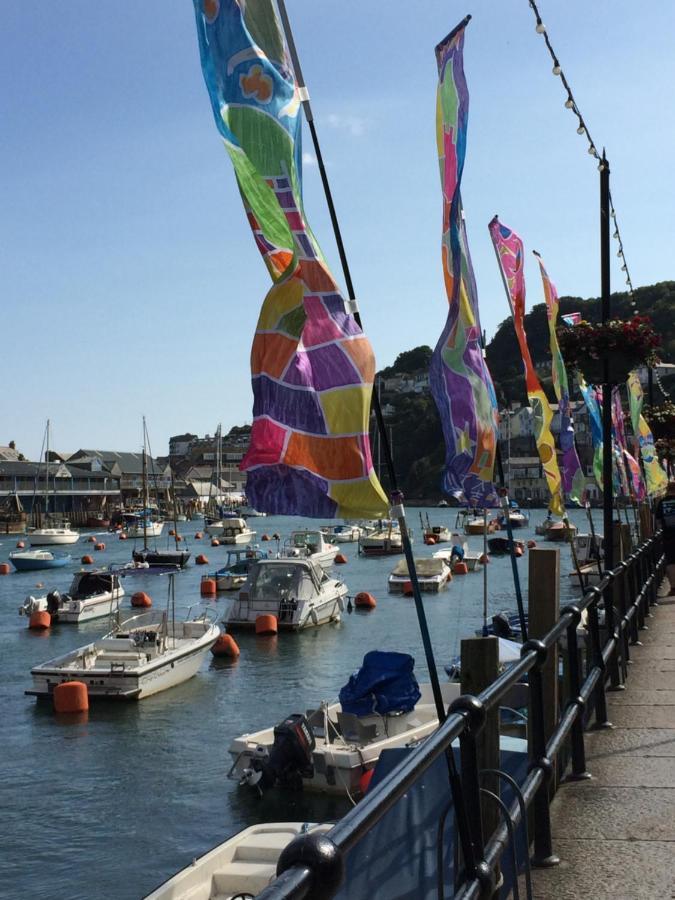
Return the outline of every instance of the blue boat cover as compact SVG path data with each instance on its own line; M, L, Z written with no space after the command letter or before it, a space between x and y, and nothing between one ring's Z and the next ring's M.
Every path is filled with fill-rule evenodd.
M377 713L382 715L395 711L407 712L413 709L421 696L416 678L413 673L415 660L410 654L374 650L364 656L362 667L350 677L349 681L340 691L339 698L343 712L361 716Z

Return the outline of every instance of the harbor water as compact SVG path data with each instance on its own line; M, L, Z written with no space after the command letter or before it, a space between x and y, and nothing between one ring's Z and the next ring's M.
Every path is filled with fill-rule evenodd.
M275 724L288 715L333 699L369 649L401 650L415 656L418 681L428 678L413 600L387 592L387 576L400 557L360 558L355 543L341 545L348 564L334 567L334 574L346 582L351 596L366 590L378 599L375 611L344 613L341 623L271 638L237 634L241 655L237 661L206 659L197 675L183 685L136 703L93 703L85 720L71 721L55 716L49 703L38 703L23 692L31 687L31 667L93 640L107 630L106 618L80 626L56 625L48 632L32 632L17 611L27 594L40 595L55 588L66 592L82 555L90 552L99 566L130 561L133 543L105 534L106 551L95 553L83 538L70 548L74 564L62 570L16 573L0 578L0 804L1 813L0 896L79 900L104 897L114 900L137 900L190 861L240 829L257 822L278 820L331 821L349 809L349 800L273 791L263 798L228 779L230 741L239 734ZM482 625L483 575L479 572L455 578L441 594L423 596L438 669L459 651L460 640ZM193 555L189 568L175 576L177 609L214 605L221 614L229 600L203 601L198 590L202 574L224 564L227 549L193 539L202 522L178 523ZM510 558L492 557L489 566L489 614L515 608ZM131 614L129 600L133 592L144 589L161 609L167 602L169 577L140 572L125 578L123 608ZM258 534L279 532L284 539L293 529L316 521L267 517L248 520ZM578 582L568 577L572 567L569 545L561 544L562 602L579 594ZM431 556L433 548L421 544L419 510L407 510L417 556ZM432 524L455 525L456 509L424 509ZM519 539L535 538L534 526L546 516L543 510L531 510L530 526L514 534ZM0 561L5 561L16 543L16 536L0 537ZM586 513L573 510L569 519L583 531L588 531ZM527 598L527 552L517 565ZM463 537L474 551L482 550L481 536ZM203 551L211 565L194 566L194 556ZM601 527L601 511L595 510L596 529ZM165 535L157 543L162 548L169 538Z

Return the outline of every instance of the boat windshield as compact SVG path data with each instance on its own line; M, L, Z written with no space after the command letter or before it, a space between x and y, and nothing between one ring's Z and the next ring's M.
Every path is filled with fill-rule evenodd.
M321 533L317 531L306 531L302 532L295 532L292 538L293 546L297 548L302 548L307 547L312 552L317 552L321 546Z
M310 569L304 566L294 566L276 562L272 564L257 566L252 576L252 582L250 586L250 596L260 600L277 600L281 597L293 597L301 601L309 600L316 595L316 587L312 577Z

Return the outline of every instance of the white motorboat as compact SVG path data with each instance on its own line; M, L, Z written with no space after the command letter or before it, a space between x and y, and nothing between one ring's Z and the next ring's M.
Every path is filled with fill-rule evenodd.
M251 517L266 517L267 513L259 511L252 507L248 505L244 505L239 507L238 511L241 516L246 518Z
M420 590L425 592L438 593L452 580L452 576L449 561L442 557L435 557L430 559L426 558L415 559L415 566ZM389 575L388 582L389 591L393 593L404 593L411 588L410 577L406 560L400 560Z
M289 539L285 541L280 554L281 557L298 558L306 558L327 569L331 567L339 550L338 546L327 541L323 533L319 530L301 529L303 530L292 531Z
M250 529L243 518L235 517L230 518L225 518L208 524L205 529L208 534L213 537L217 537L220 542L226 544L244 544L248 543L256 536L256 532Z
M168 612L151 611L135 616L120 624L100 639L35 667L31 671L34 687L25 693L39 697L49 697L58 683L75 680L85 683L90 698L108 698L138 700L165 690L183 682L195 675L208 651L220 635L220 630L209 616L209 609L198 616L177 622Z
M64 522L62 526L55 527L29 528L26 532L32 547L59 545L68 545L73 544L79 540L80 536L79 532L71 529L69 522Z
M149 510L136 513L128 513L124 514L124 531L129 539L139 539L144 540L161 536L164 526L164 522L155 518Z
M434 558L445 560L448 566L452 567L455 562L464 562L470 572L478 569L482 563L482 554L471 551L466 541L461 545L463 553L461 558L455 554L454 549L441 550L437 551L433 554Z
M487 513L482 514L476 510L466 508L462 508L458 513L455 524L455 528L462 528L467 535L482 535L486 529L486 517L487 519L487 529L488 533L493 533L498 527L498 523L495 519L491 519Z
M307 766L291 772L287 769L283 778L293 786L320 792L356 796L361 793L360 781L363 774L374 767L383 750L411 746L429 736L439 725L430 684L420 684L419 689L421 696L414 708L408 712L394 711L390 713L359 716L343 712L340 702L321 704L317 710L307 710L307 716L292 715L279 725L236 737L228 749L234 761L229 776L260 789L275 783L267 773L275 766L275 738L290 736L306 748ZM441 683L442 698L446 708L460 693L459 683Z
M361 535L359 542L359 553L368 556L375 556L399 554L403 552L402 536L397 521L393 520L382 520L372 529Z
M249 547L248 549L228 550L225 565L214 572L203 576L202 581L207 579L216 580L216 592L224 592L238 590L245 584L251 563L256 559L267 558L261 551Z
M336 543L342 543L357 542L364 531L359 525L341 524L339 525L329 525L321 526L320 530L325 536L329 540Z
M288 630L297 631L308 627L339 621L347 591L346 586L340 581L329 577L322 567L309 558L254 559L250 566L246 583L222 619L228 630L249 629L261 630L263 623L266 631Z
M195 860L144 898L148 900L231 900L255 897L276 878L277 861L283 849L298 835L311 832L326 833L333 825L293 822L275 822L249 826Z
M450 542L452 539L452 532L446 526L433 526L427 525L423 533L423 538L426 543L441 543Z
M29 616L36 612L48 611L53 621L78 624L116 612L124 593L118 574L102 570L86 571L82 570L74 575L69 591L63 594L57 591L51 591L47 595L39 597L29 596L19 610L20 614Z

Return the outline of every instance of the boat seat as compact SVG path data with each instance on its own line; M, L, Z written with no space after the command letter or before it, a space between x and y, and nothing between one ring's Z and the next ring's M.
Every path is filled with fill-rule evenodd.
M318 709L306 709L306 719L315 736L322 738L328 743L332 743L342 733L339 724L331 720L328 730L328 734L325 733L325 721L324 710L320 708Z
M339 729L345 740L354 742L360 744L366 744L376 739L377 735L377 724L365 724L361 722L358 716L350 713L338 712L337 716Z

